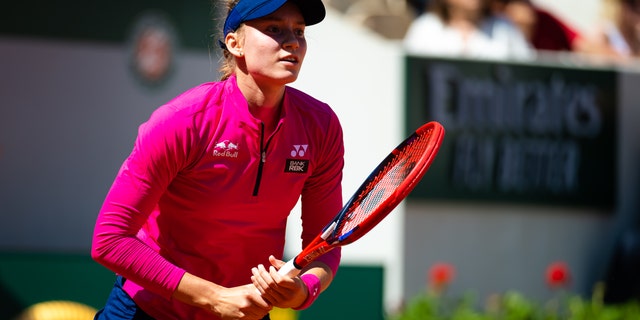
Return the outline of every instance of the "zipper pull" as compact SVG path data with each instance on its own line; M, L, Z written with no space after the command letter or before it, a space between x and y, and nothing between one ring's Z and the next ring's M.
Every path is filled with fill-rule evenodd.
M261 159L262 163L265 163L266 161L266 151L263 151L261 154Z

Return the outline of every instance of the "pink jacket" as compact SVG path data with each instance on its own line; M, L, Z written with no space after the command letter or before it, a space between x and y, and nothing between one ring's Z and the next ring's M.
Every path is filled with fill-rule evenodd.
M268 255L283 256L287 216L302 195L303 246L311 241L342 206L341 186L344 150L341 124L329 106L293 88L286 87L281 117L276 130L269 138L262 135L262 124L249 113L246 101L237 86L235 76L225 81L203 84L182 94L155 111L147 122L141 125L133 150L120 169L100 211L93 236L92 256L99 262L127 279L124 288L140 307L152 316L162 319L215 319L210 313L170 299L185 271L227 287L250 284L251 268L260 264L269 265ZM336 249L320 258L336 272L340 259L340 250Z

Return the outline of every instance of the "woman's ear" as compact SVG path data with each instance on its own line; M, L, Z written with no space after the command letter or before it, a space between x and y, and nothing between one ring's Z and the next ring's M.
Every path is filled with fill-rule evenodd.
M244 54L240 39L239 38L238 32L231 32L226 35L225 40L225 44L227 49L230 53L236 57L243 57Z

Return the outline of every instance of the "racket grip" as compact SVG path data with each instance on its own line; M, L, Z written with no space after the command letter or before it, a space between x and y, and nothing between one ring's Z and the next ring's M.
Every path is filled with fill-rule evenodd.
M297 276L300 272L301 270L295 267L294 262L295 258L294 258L290 260L277 271L281 275L290 276L288 277L293 277ZM260 294L261 294L259 290L256 287L255 289L259 295Z
M294 263L295 258L294 258L290 260L277 271L281 275L285 275L290 277L294 277L298 275L299 274L301 270L297 268L296 267Z

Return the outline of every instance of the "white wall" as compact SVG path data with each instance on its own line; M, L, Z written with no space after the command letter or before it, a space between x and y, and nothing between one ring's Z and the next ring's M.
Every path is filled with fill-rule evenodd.
M552 296L553 292L546 287L545 276L546 267L552 262L561 261L568 263L573 280L570 290L580 292L592 290L589 281L605 261L600 261L604 240L608 240L613 228L612 215L592 210L538 206L521 206L494 204L452 203L426 202L409 204L405 233L406 251L405 293L410 296L425 290L427 269L437 262L448 262L456 267L456 277L448 291L449 296L458 297L470 292L476 293L480 305L484 303L486 298L493 294L500 294L512 289L524 293L527 297L544 301Z
M90 246L93 228L100 205L120 165L132 147L138 125L149 117L152 110L184 90L198 83L216 78L216 72L210 72L207 54L192 55L186 52L181 54L173 77L165 86L154 89L141 87L129 69L127 50L119 46L33 39L5 38L0 36L0 68L4 76L0 79L0 217L0 247L8 250L86 252Z

